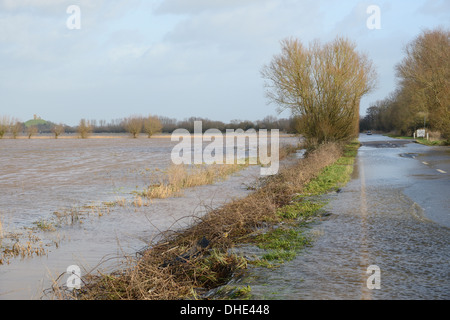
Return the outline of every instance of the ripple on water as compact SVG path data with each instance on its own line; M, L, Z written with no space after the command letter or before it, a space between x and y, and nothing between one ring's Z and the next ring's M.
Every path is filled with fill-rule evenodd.
M361 299L366 288L367 275L365 273L369 265L378 265L381 270L381 290L370 290L368 298L377 299L450 299L450 262L450 229L426 219L420 207L397 188L370 188L366 189L367 213L363 214L360 205L362 200L357 192L360 181L356 178L336 197L328 204L328 208L332 208L333 218L317 223L312 230L321 230L312 247L306 249L293 260L284 264L278 269L273 271L258 267L250 271L253 281L248 281L254 298L273 299Z

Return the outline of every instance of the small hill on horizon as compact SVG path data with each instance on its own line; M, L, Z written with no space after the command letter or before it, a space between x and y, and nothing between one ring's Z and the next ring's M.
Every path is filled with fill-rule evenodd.
M48 121L41 119L32 119L30 120L29 120L24 123L25 127L34 126L47 125L48 123Z
M53 122L44 120L39 117L34 117L36 118L24 122L24 125L25 129L30 128L28 127L34 126L38 128L40 134L41 133L50 133L55 125Z

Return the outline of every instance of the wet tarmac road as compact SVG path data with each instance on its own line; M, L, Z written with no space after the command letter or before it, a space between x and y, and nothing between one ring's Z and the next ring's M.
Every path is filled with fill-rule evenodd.
M368 136L361 135L360 164L368 168L368 174L372 183L384 183L388 185L402 185L404 193L419 205L424 211L426 217L437 223L450 228L450 147L429 147L406 140L394 139L378 135ZM379 150L382 148L390 148L387 150Z
M326 210L332 213L327 219L314 225L310 232L315 235L314 245L302 252L292 261L286 263L276 270L256 268L241 283L251 285L253 299L299 299L329 300L392 299L400 300L409 299L425 300L432 299L446 300L450 298L450 178L449 171L450 156L448 147L430 147L403 140L393 139L379 135L360 135L362 145L359 150L352 179L340 193L331 195Z

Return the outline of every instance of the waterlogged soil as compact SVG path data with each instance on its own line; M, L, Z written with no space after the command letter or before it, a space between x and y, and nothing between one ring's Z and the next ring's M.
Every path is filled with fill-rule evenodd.
M134 139L126 137L117 137L113 139L98 138L84 139L6 139L0 141L0 203L1 241L2 249L13 247L15 243L41 249L38 253L31 250L23 250L23 255L4 260L0 268L0 299L44 299L43 291L51 287L53 279L64 285L66 269L72 265L79 265L82 275L97 270L108 272L121 267L125 256L132 255L157 240L161 232L185 227L209 210L235 198L242 197L251 192L251 186L260 178L260 166L251 166L215 184L185 190L181 196L164 199L139 199L135 195L149 185L155 176L165 170L171 163L170 153L177 142L172 142L170 138ZM280 143L297 144L299 139L280 137Z
M450 182L448 174L439 172L435 168L445 168L450 162L449 148L430 147L376 135L369 137L362 135L360 139L362 145L358 153L352 179L340 192L328 195L330 202L324 208L330 215L317 220L306 232L313 238L313 245L300 252L296 258L273 270L262 267L251 268L247 276L238 280L234 285L251 287L251 299L288 299L292 300L317 299L391 299L448 300L450 295L450 204L448 197ZM380 272L376 275L370 266L376 266Z

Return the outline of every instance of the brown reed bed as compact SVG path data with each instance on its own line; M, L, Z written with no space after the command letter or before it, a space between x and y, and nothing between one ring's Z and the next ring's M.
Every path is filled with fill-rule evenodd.
M217 164L188 166L183 164L175 165L175 164L170 165L162 179L159 183L153 184L143 191L142 195L148 198L157 198L162 199L175 196L178 196L182 194L182 190L187 188L211 184L224 179L230 175L239 171L249 165L247 164L237 164L221 165Z
M19 257L23 259L32 257L37 256L42 256L47 254L48 252L45 248L43 243L40 238L34 235L32 231L28 231L25 235L14 233L10 233L5 236L0 233L0 265L9 264L11 259Z
M208 165L204 164L199 165L171 164L162 176L157 177L148 188L143 191L140 195L149 198L157 198L162 199L175 196L180 196L183 189L199 186L211 184L225 179L231 175L251 165L252 161L247 158L242 163L224 164L212 164ZM297 150L300 146L288 145L283 145L279 151L279 161L285 158L290 154ZM259 164L258 158L255 163Z
M136 258L130 259L128 267L110 274L88 275L83 278L84 286L79 290L57 292L60 298L93 299L156 300L186 299L199 298L207 291L225 284L232 276L246 268L247 260L230 249L254 238L255 232L270 225L275 225L283 219L277 212L279 208L290 204L295 196L302 192L306 184L315 177L326 167L336 162L342 154L342 146L335 144L327 144L307 153L306 157L287 168L282 168L278 174L264 178L254 192L244 198L235 200L200 217L194 217L195 222L185 230L165 232L157 244L140 253Z

